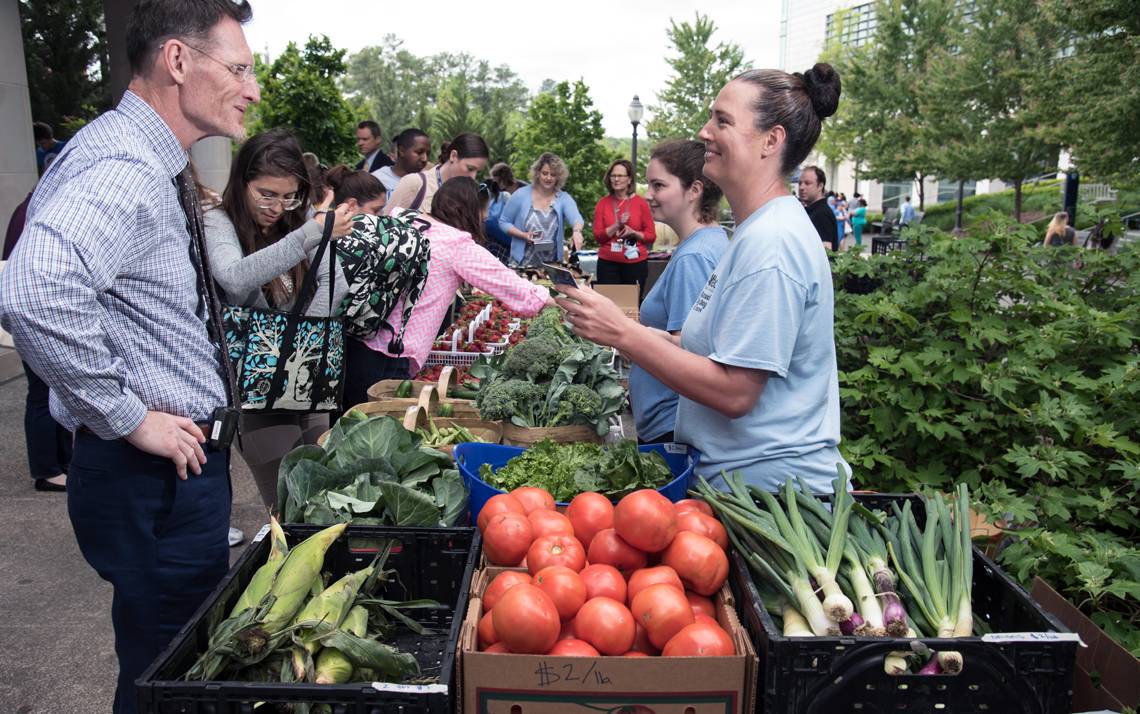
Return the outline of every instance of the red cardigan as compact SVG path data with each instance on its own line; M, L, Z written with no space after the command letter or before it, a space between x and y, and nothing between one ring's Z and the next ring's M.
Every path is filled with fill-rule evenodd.
M650 208L645 199L636 194L617 203L612 195L604 196L597 204L595 208L593 226L594 235L599 245L598 259L621 263L635 263L647 260L648 248L656 239L655 227ZM618 216L627 209L630 215L626 226L643 234L643 238L637 244L638 256L635 260L624 256L625 245L622 240L607 236L606 230L616 223L615 202ZM612 249L616 240L617 250Z

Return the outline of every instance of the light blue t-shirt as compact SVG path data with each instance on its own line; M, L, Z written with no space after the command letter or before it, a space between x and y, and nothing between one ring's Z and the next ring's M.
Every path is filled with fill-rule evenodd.
M671 332L681 330L695 301L728 246L728 239L724 229L717 225L699 229L686 238L674 252L666 268L643 301L640 308L640 321L643 325ZM678 395L639 366L633 365L629 377L630 395L638 437L643 440L653 440L674 430Z
M767 383L751 412L734 420L684 397L679 398L675 438L702 451L698 472L710 479L739 470L748 482L773 491L790 475L803 477L816 492L829 491L839 461L840 420L837 366L833 328L833 286L827 255L805 210L794 197L786 196L770 200L738 226L725 254L707 282L682 329L682 347L720 363L770 372Z

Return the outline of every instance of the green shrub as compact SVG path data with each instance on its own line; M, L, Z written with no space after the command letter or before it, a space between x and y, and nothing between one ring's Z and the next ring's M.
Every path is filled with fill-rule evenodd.
M1069 247L1043 249L1037 229L993 215L958 241L926 225L910 230L908 250L866 259L847 253L832 256L836 291L835 324L843 416L843 450L862 486L883 490L949 489L956 482L967 482L988 516L1007 521L1014 532L999 555L1006 568L1027 586L1037 574L1056 587L1135 654L1140 654L1140 327L1140 250L1126 249L1115 255Z

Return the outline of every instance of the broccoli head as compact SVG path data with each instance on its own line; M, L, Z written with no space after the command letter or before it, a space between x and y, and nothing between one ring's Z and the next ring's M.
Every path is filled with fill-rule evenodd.
M553 335L548 334L536 337L530 337L509 349L505 354L501 369L503 374L509 378L527 379L539 381L549 381L561 364L564 347Z
M514 416L533 426L534 415L541 410L545 402L546 394L546 385L538 385L519 379L497 380L484 386L480 391L479 409L481 418L486 420L511 422Z
M596 425L598 421L603 416L604 402L602 398L594 389L582 384L571 384L565 388L558 401L556 414L547 422L549 426L580 424Z
M527 340L539 337L552 337L564 343L576 340L563 323L562 312L559 308L551 307L545 309L535 318L530 323L527 332Z

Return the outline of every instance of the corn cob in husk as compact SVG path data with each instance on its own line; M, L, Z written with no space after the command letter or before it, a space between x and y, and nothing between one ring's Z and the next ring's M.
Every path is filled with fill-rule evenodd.
M245 590L238 599L229 615L231 617L248 608L256 607L269 592L277 573L289 552L284 532L276 518L271 517L270 526L271 549L266 563L257 570Z
M347 682L351 679L354 669L352 662L339 650L331 647L321 649L316 661L315 683L320 684L338 684ZM368 612L363 606L356 606L351 609L341 624L340 629L358 637L363 637L367 634Z
M347 524L342 523L329 527L311 536L294 548L288 555L278 571L269 593L275 600L261 622L262 630L272 635L287 626L309 597L315 579L320 573L326 551L345 529Z
M302 626L296 636L310 654L315 654L321 648L317 638L322 634L338 628L351 608L362 586L375 569L371 566L362 570L347 574L308 602L294 619L293 626Z

